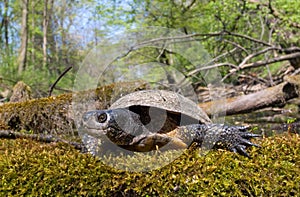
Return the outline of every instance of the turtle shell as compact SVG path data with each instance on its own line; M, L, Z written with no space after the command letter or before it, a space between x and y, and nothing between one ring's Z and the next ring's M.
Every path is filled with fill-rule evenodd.
M134 92L120 98L111 105L110 109L125 108L129 109L129 110L139 114L141 122L152 132L165 133L169 132L179 126L193 124L207 124L211 123L211 121L205 112L195 103L191 100L177 93L169 91L163 90L144 90L140 91Z

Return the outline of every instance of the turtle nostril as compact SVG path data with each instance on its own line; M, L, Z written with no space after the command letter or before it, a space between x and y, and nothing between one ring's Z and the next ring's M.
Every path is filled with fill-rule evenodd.
M93 115L93 113L89 112L85 112L82 116L83 121L86 122L90 119L91 115Z
M87 115L85 113L82 117L82 118L85 123L88 119Z

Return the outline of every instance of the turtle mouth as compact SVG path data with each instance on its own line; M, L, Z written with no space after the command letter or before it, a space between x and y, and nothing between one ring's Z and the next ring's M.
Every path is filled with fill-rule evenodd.
M100 129L94 126L92 126L88 124L83 124L83 128L86 129L98 130L96 131L100 133L106 134L107 131L104 129Z
M105 128L103 128L96 123L84 122L82 124L82 128L84 129L93 131L93 133L94 133L105 134L103 135L107 134L107 129Z
M92 136L96 137L100 137L107 134L107 129L103 129L96 126L96 124L91 124L91 122L88 122L82 121L81 126L81 130L84 130L84 132Z
M95 137L99 137L103 136L107 134L107 131L105 130L101 130L90 127L83 127L83 129L85 132L86 133L90 135Z

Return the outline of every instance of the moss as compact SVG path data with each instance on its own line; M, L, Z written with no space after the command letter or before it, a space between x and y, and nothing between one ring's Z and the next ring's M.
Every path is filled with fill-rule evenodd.
M54 134L58 135L62 134L67 135L71 134L72 135L76 132L74 122L74 115L71 110L72 103L78 103L78 106L86 108L90 106L80 106L83 105L93 104L94 109L103 109L108 107L113 99L115 99L123 93L131 92L137 89L142 89L146 87L144 83L140 81L136 82L131 82L119 84L114 84L98 88L94 90L83 91L72 94L64 94L62 95L38 99L34 99L27 101L15 103L7 103L0 106L0 129L11 129L16 131L25 130L30 130L34 133ZM75 114L75 116L80 116L80 114Z
M105 165L100 161L88 154L83 154L69 146L61 143L43 144L28 140L8 140L4 139L0 140L0 174L1 178L0 196L11 196L20 195L41 196L45 195L60 196L80 196L84 195L97 196L212 196L290 196L300 194L300 136L295 134L291 135L286 134L263 139L259 142L263 148L253 148L249 151L253 158L249 159L230 152L220 151L210 151L206 156L199 156L196 151L191 151L181 156L170 164L160 169L143 173L129 172L113 169ZM133 156L126 159L129 163L136 160Z
M19 81L13 88L13 92L11 97L10 98L10 102L15 102L26 101L31 99L31 92L32 92L30 87L22 81Z

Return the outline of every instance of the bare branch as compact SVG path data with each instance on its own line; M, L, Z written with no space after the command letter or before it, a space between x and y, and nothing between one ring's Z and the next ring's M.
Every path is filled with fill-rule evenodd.
M262 40L265 33L264 20L263 22L262 16L259 16L260 21L261 25L261 29L260 40ZM270 43L270 42L269 41L269 43Z
M259 77L255 77L248 75L241 74L237 76L245 78L247 78L262 84L268 84L268 81L263 78Z
M269 47L264 49L260 51L259 51L256 53L251 54L249 55L240 63L238 67L240 68L243 67L244 64L249 60L257 56L265 53L271 50L279 50L279 48L275 47Z
M60 142L68 144L72 146L76 149L84 151L85 149L84 145L80 143L76 142L69 141L56 137L51 136L53 135L45 135L31 134L27 134L13 131L9 130L0 130L0 140L1 138L12 139L19 139L17 138L24 139L30 139L45 143L49 143Z
M270 44L261 40L256 39L249 36L236 33L228 32L227 33L226 31L227 35L231 35L237 37L243 38L250 41L264 45L269 47L273 47L274 46Z
M295 58L299 58L300 56L300 52L296 52L298 53L294 53L277 57L274 58L269 60L263 61L258 61L253 63L245 64L240 67L236 68L230 70L228 74L223 77L222 82L230 76L234 74L235 73L240 70L245 69L253 68L268 65L274 63L283 61L288 60L294 59Z
M227 42L233 45L238 48L239 48L243 51L247 53L245 54L249 54L250 53L246 50L248 49L246 49L240 45L235 42L230 41L228 40L224 40L224 42Z
M74 67L72 65L70 66L64 70L64 71L56 80L51 86L49 89L49 93L48 96L51 96L53 90L55 86L64 75L70 70L72 69L70 68Z
M237 47L231 50L224 53L214 58L210 61L203 65L202 67L189 72L186 76L188 77L196 74L200 72L201 71L210 69L222 66L228 66L226 65L233 67L233 68L237 68L237 66L233 64L229 63L223 63L214 65L210 65L212 64L219 59L228 55L229 54L230 54L237 50Z
M200 33L186 35L170 37L164 37L152 39L138 44L133 47L134 48L149 44L150 43L167 40L174 40L190 38L197 37L208 37L225 36L225 35L238 37L257 43L266 46L270 47L274 47L274 46L268 43L258 39L253 38L249 36L236 33L234 33L226 31L222 31L220 32L210 33L198 34Z
M223 66L228 66L232 67L236 69L239 68L235 65L227 62L223 63L221 63L212 65L199 68L192 71L187 74L187 76L191 76L201 71L207 70Z
M291 75L293 76L299 74L300 72L300 68L298 68L298 69L294 71Z
M271 45L272 40L272 36L276 29L275 28L277 24L279 21L278 19L274 19L276 20L273 22L273 26L272 24L269 31L269 37L268 41Z
M286 53L300 52L300 48L298 47L293 47L295 46L284 49L282 49L280 50Z
M271 86L275 85L274 84L274 81L273 80L271 71L269 65L266 65L267 70L270 81Z
M290 54L277 57L274 58L269 60L264 61L260 61L252 63L242 65L242 66L238 68L241 69L245 69L253 67L258 67L270 64L277 62L299 58L300 56L300 52L296 52L298 53L294 53ZM231 72L235 72L236 70L232 69L234 70L229 71Z
M212 101L198 104L204 110L208 115L217 114L224 114L229 115L248 112L267 107L285 103L289 100L298 97L296 88L293 84L286 82L277 85L257 92L251 94L239 96L231 98L226 99L226 107L220 108L216 108L218 109L212 107L215 101Z

